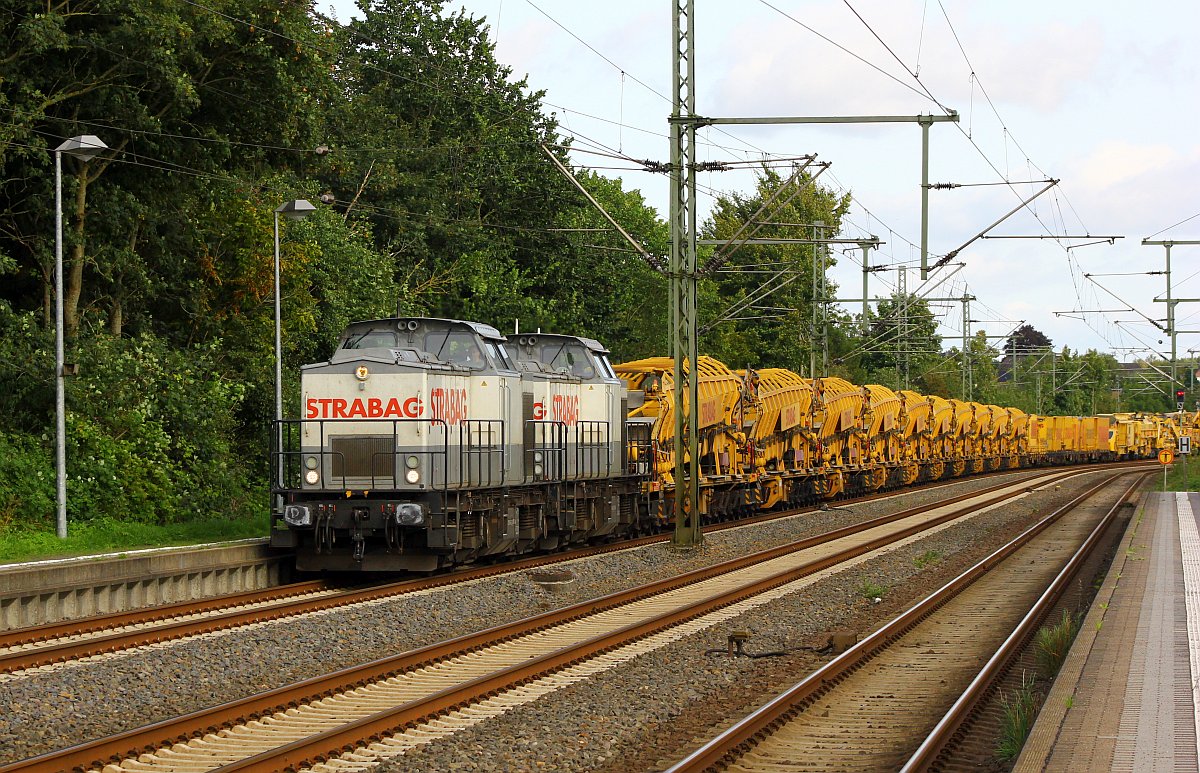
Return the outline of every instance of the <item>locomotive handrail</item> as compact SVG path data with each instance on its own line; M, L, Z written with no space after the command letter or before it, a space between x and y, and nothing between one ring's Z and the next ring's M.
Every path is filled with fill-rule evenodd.
M538 481L555 482L566 479L567 446L566 437L566 424L562 421L529 419L524 422L530 441L524 450L525 456L525 468L522 475L526 482ZM540 476L536 471L537 464L541 464L543 470ZM543 454L540 463L536 458L537 453Z
M611 435L609 421L578 421L575 426L575 479L595 479L611 476L613 467L610 440ZM592 439L586 440L584 435L590 435ZM588 460L596 463L589 466ZM603 469L600 465L603 456Z

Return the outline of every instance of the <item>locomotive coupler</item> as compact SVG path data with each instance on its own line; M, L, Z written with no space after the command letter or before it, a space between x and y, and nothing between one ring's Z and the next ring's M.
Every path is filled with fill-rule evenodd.
M364 525L370 520L370 509L367 507L354 507L350 532L350 536L353 542L353 559L357 562L361 563L365 552L365 537L363 531Z

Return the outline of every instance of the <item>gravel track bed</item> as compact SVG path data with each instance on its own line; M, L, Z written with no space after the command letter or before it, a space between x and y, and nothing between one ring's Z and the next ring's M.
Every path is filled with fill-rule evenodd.
M667 768L718 729L755 709L780 690L832 659L804 650L786 656L755 659L706 654L709 649L725 650L729 631L752 631L746 650L752 653L779 651L800 646L821 647L832 630L852 630L862 638L994 550L1036 520L1034 513L1049 511L1095 483L1094 475L1029 495L1013 505L996 508L966 524L958 524L817 583L806 589L643 657L461 733L382 764L377 773L423 770L488 771L531 770L619 773ZM865 582L889 587L880 603L869 602L859 590ZM942 557L922 568L913 560L929 551L936 551Z
M537 586L523 573L255 626L11 678L0 683L0 762L9 762L133 728L343 668L596 597L852 523L1031 474L1025 471L1006 476L964 481L936 491L918 490L884 501L856 504L708 536L702 549L684 554L660 545L569 562L577 581L552 591ZM702 728L705 716L758 702L765 685L786 683L780 673L808 669L824 660L809 653L758 660L704 656L704 650L726 646L724 629L670 646L594 680L512 712L497 720L389 764L388 770L590 770L610 763L613 771L653 767L657 747L674 749L671 732L683 705ZM917 550L903 549L750 615L736 627L755 631L748 649L754 652L823 643L822 632L841 627L868 633L876 621L890 618L921 592L907 590L912 585L931 589L986 552L995 534L1015 532L1028 518L1030 505L1057 502L1090 484L1074 479L1053 490L1034 493L1017 505L984 515L981 526L951 527ZM866 602L856 590L865 580L894 588L877 606ZM928 550L939 551L944 558L920 571L912 559ZM543 739L553 737L567 741L552 749ZM630 767L627 762L640 753L641 764Z

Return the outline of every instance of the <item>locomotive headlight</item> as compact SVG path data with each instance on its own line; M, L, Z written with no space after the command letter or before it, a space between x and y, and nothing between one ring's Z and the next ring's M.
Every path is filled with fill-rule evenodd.
M355 377L361 382L365 382L369 377L369 371L365 364L356 368L355 373Z
M544 471L543 465L539 464L534 464L534 472L535 476L541 476Z
M415 470L420 464L420 458L416 455L410 455L406 458L405 463L406 467L411 470Z
M405 480L410 484L415 484L419 483L420 479L420 472L415 469L411 469L406 472L405 476Z
M534 451L533 458L536 463L541 463L543 460L543 453L540 451Z
M308 484L313 485L317 484L320 479L319 471L310 469L305 474L305 479Z
M319 464L317 456L307 456L304 463L307 470L316 470Z

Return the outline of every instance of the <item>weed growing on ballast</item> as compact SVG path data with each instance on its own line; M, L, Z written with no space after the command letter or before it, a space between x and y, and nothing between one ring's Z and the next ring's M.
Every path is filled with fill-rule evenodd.
M1040 698L1034 691L1034 679L1023 674L1020 687L1008 696L1001 695L1000 700L1003 713L1001 729L1001 736L996 749L997 756L1002 760L1007 761L1015 759L1019 754L1035 720Z
M942 552L930 549L918 556L914 557L913 562L918 569L922 569L941 560L942 556Z
M875 602L883 597L888 590L888 587L871 581L865 581L858 586L857 590L858 594L870 601Z
M1062 618L1056 625L1040 627L1035 636L1035 653L1040 676L1051 680L1057 673L1065 659L1071 644L1078 630L1078 620L1069 610L1063 610Z

